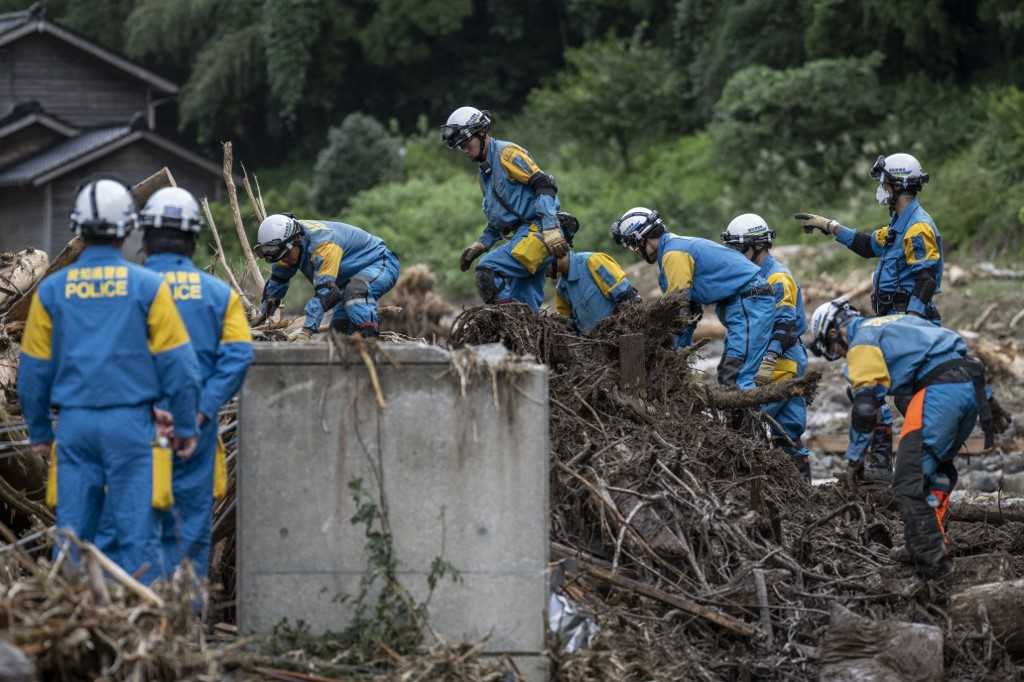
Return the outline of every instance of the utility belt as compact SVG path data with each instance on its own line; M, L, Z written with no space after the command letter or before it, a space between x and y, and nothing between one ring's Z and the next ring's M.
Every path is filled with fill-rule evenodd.
M874 291L871 297L872 307L876 315L881 316L892 314L906 314L910 302L911 294L902 290L893 292L884 292ZM925 319L932 320L940 320L940 315L933 304L927 304L925 314Z
M991 448L994 444L993 414L987 393L984 367L980 360L970 357L952 359L941 363L915 382L909 395L901 392L894 395L898 409L904 413L914 394L933 385L971 382L974 388L976 405L985 440L985 449Z

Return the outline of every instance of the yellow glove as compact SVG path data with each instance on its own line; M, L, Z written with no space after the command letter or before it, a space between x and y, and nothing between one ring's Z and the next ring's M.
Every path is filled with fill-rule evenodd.
M777 365L778 357L775 353L770 352L765 354L755 376L755 384L759 386L763 386L771 383Z
M475 242L464 250L460 258L460 268L462 272L466 272L470 268L473 261L480 255L486 251L486 247L481 242Z
M313 333L310 329L303 327L292 332L287 335L287 340L291 342L304 342L312 340Z
M563 234L560 228L556 227L551 229L541 230L540 235L541 239L548 251L553 257L558 258L568 253L570 247Z
M819 230L824 234L830 236L835 235L840 224L834 220L820 215L805 213L796 213L793 218L801 222L804 232L809 234L815 230Z

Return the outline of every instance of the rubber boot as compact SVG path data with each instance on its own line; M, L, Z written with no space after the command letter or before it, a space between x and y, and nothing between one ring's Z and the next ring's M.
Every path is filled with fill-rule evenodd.
M865 470L865 480L891 481L893 473L892 438L892 426L888 424L877 424L874 429L870 448L871 454Z
M797 456L792 458L801 478L801 479L808 483L812 482L811 473L811 467L808 456Z

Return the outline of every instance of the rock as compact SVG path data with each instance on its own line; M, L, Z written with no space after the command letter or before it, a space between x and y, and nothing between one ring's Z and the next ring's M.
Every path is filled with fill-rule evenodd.
M998 473L990 472L980 472L973 472L972 481L974 490L981 492L996 492L999 488L999 478Z

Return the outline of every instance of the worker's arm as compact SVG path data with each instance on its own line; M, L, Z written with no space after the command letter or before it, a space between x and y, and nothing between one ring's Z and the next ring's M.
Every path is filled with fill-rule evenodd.
M271 271L270 276L265 285L262 297L263 300L272 299L283 300L288 290L291 278L294 276L298 269L297 267L289 268L279 264L273 264Z
M767 351L780 356L798 342L797 295L798 289L792 277L787 272L776 272L768 276L768 282L773 290L775 302L773 329L771 338Z
M253 357L251 332L240 299L234 291L230 291L228 304L224 315L214 371L203 387L198 411L209 420L216 419L220 407L226 402L239 390Z
M484 228L477 240L478 243L484 247L484 250L488 249L501 238L501 231L500 227L492 223L488 223Z
M50 416L51 391L54 373L52 354L52 320L37 291L32 298L22 340L17 381L17 390L30 441L33 445L51 443L54 438Z
M878 420L878 415L891 381L885 360L879 347L869 344L851 346L847 354L847 373L852 386L853 406L851 412L848 446L846 456L848 460L857 461L862 459L871 442L873 429Z
M150 304L147 317L149 339L148 344L156 369L168 410L173 415L175 438L190 438L197 435L196 420L201 386L198 361L186 330L166 283L162 282Z
M890 227L886 226L880 228L870 233L861 232L845 226L839 225L835 232L835 240L844 245L858 255L864 258L871 258L880 256L885 245Z
M323 242L314 248L310 255L310 259L314 270L314 294L305 307L305 318L304 327L314 333L318 331L322 320L326 312L342 301L343 293L338 286L337 281L340 271L343 254L342 246L333 242Z
M500 162L510 180L528 186L533 192L536 198L536 212L541 230L558 228L556 195L557 188L552 177L540 170L539 166L530 157L525 150L513 144L509 144L501 151Z
M905 261L914 278L914 284L908 305L908 312L924 316L938 287L937 279L935 274L937 267L941 261L941 255L936 234L931 225L925 222L917 222L910 226L903 238L903 246Z

